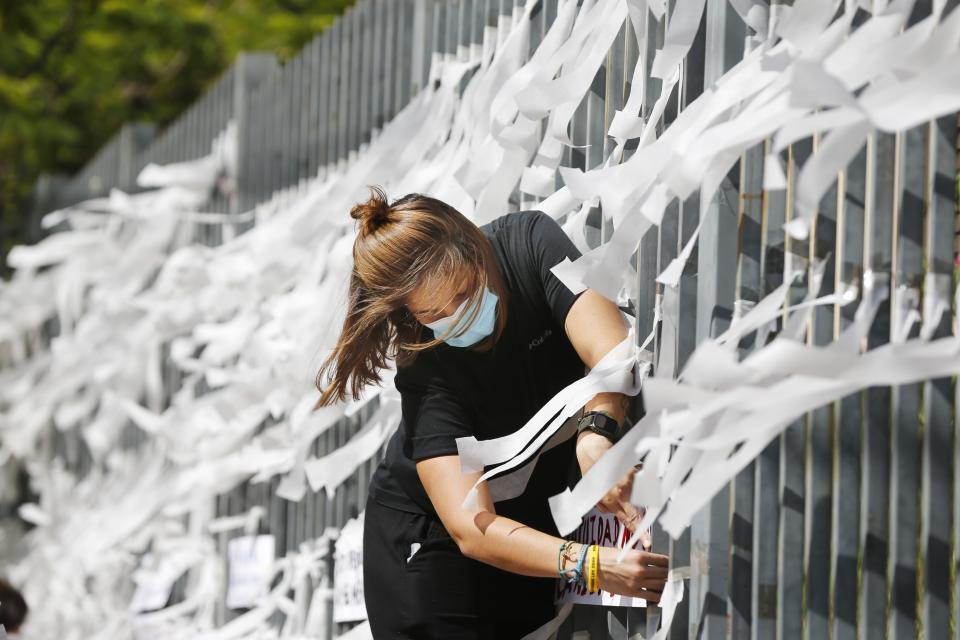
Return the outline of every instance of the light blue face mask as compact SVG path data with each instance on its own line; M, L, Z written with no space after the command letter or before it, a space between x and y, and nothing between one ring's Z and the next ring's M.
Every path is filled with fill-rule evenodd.
M473 321L462 335L455 335L464 327L476 308L476 304L472 306L463 316L459 324L449 332L451 336L444 339L449 345L459 347L470 347L492 334L495 325L498 297L491 291L486 286L479 302L480 309ZM438 338L444 335L471 298L467 298L451 316L424 324L433 330L434 336Z

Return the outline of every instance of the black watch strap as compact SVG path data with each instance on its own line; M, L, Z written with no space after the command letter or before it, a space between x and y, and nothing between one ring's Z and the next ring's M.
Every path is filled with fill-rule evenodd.
M615 443L619 439L622 430L620 424L612 417L602 412L596 411L588 411L579 419L577 433L587 430L597 433L606 437Z

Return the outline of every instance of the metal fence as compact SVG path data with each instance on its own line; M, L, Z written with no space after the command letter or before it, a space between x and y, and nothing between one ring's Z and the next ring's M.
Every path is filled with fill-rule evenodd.
M655 530L655 549L668 551L676 567L692 563L709 569L705 583L693 581L674 621L670 637L809 638L957 637L957 542L960 514L955 380L941 379L904 387L873 388L808 414L772 443L699 513L690 529L675 541ZM163 163L200 157L231 118L238 126L240 163L235 190L214 200L213 211L238 213L350 161L425 84L433 58L466 59L469 50L496 45L520 14L522 0L362 0L284 65L267 54L244 54L198 103L158 137L149 125L127 125L74 179L38 183L37 206L46 210L105 193L111 186L133 189L132 178L147 161ZM820 143L816 137L793 144L784 154L789 188L776 192L762 191L765 144L746 152L719 191L680 284L678 325L663 327L653 345L653 357L680 369L699 341L725 330L735 313L782 284L786 270L819 258L826 261L823 293L868 271L888 275L898 296L954 285L957 118L949 116L900 134L875 134L821 202L810 239L797 242L781 229L792 218L795 171ZM342 523L361 509L373 460L340 487L333 499L311 494L297 504L276 497L277 483L240 486L217 499L217 515L237 514L259 504L267 510L260 530L277 535L278 555ZM587 169L600 165L613 146L605 133L616 110L624 106L639 53L630 22L626 21L574 117L562 165ZM726 0L710 0L660 128L668 127L678 112L742 58L750 32ZM645 235L638 253L635 318L638 337L653 329L657 274L677 255L699 223L697 195L668 209L662 224ZM561 631L561 638L648 637L659 624L659 611L579 606ZM853 306L817 308L809 325L808 340L815 345L831 342L852 320ZM364 420L363 413L341 422L313 443L319 456L345 443ZM531 53L556 15L557 0L541 0L533 11ZM886 302L868 336L871 348L891 340L891 306ZM665 21L648 20L646 65L663 41ZM598 209L588 217L593 245L609 237L611 230ZM196 240L214 245L222 240L220 225L197 226ZM538 200L515 190L510 209L535 208ZM648 74L644 116L660 91L660 82ZM950 334L953 308L937 329L937 336ZM919 2L913 21L930 12L930 3ZM167 372L168 389L177 384L176 371Z

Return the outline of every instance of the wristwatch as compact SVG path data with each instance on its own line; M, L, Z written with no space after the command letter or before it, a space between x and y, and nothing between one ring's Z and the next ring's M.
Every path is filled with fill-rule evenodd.
M621 435L622 429L621 425L612 417L605 413L598 411L588 411L578 421L577 435L586 430L602 435L616 444Z

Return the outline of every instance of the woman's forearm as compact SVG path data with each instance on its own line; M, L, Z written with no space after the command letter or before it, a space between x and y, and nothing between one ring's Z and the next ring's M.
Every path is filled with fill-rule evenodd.
M564 540L560 538L537 530L509 518L485 511L480 511L474 515L475 528L463 535L458 542L463 553L472 558L508 571L530 576L545 577L554 577L558 576L557 563L559 549Z
M475 535L461 541L461 550L465 555L507 571L537 577L556 577L558 573L557 563L562 539L536 530L508 518L484 510L474 515L478 530ZM622 562L619 558L620 550L610 547L600 547L598 573L600 588L615 593L640 597L657 602L664 587L669 561L665 555L629 550ZM574 542L573 555L577 557L583 545ZM573 560L567 560L563 566L566 571L573 568Z
M494 504L484 483L477 487L477 507L473 509L463 508L464 499L479 478L480 472L461 474L459 456L441 456L417 462L417 471L427 493L443 523L463 554L502 569L526 575L548 577L557 575L557 556L562 539L536 530L519 522L496 514Z
M464 508L465 499L480 476L480 472L461 474L459 456L450 455L427 459L417 462L417 470L424 487L442 522L464 555L507 571L530 576L550 578L558 575L557 563L562 539L495 513L495 507L485 483L476 488L477 507L470 509ZM622 563L619 559L619 550L608 547L600 549L599 578L601 587L614 593L639 596L655 600L663 587L668 559L662 555L630 550ZM573 568L572 560L563 565L566 570ZM576 544L574 551L579 552L582 545Z

